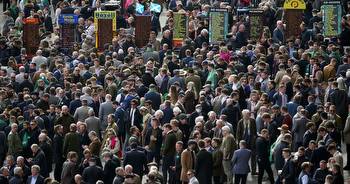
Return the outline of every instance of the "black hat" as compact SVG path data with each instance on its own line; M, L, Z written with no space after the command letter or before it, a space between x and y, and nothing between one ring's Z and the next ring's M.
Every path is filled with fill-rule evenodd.
M184 92L180 92L179 95L180 97L184 97L185 95L185 93Z
M182 113L183 114L180 114L178 118L180 119L178 120L182 120L187 118L186 114Z
M27 107L27 109L35 109L36 108L34 104L29 104Z
M92 156L89 160L89 162L96 162L96 159L93 157Z
M188 145L196 145L197 144L195 140L189 140L188 143Z

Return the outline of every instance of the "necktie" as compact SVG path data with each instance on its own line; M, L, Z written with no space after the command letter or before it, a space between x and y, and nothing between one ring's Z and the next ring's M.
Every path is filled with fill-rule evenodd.
M134 126L134 111L135 111L133 107L131 110L131 115L130 113L131 119L131 126Z
M195 167L195 156L194 151L191 151L192 163L192 169L196 168Z
M286 105L286 101L285 96L284 94L281 94L282 102L281 106L285 106Z
M248 144L249 140L249 134L248 125L246 122L245 127L244 135L244 139Z

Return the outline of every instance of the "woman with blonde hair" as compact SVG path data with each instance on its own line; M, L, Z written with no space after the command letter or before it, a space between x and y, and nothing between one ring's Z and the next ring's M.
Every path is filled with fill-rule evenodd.
M169 91L170 100L172 105L175 105L178 100L178 96L179 94L177 89L175 85L171 85Z
M107 133L107 138L103 145L102 146L102 152L104 152L108 151L112 153L114 155L118 156L120 158L122 156L121 153L121 147L119 138L116 135L115 131L113 129L109 129Z
M195 92L195 87L193 82L189 82L187 85L187 91L185 92L184 101L184 107L187 113L192 113L195 109L195 105L197 104L198 96Z
M105 130L105 132L108 132L104 134L102 142L102 150L103 148L103 147L105 144L108 138L108 133L109 131L113 131L116 134L117 133L119 128L118 127L116 123L115 122L114 114L109 114L107 117L107 122L108 124Z
M147 126L150 121L152 117L152 116L149 111L145 106L143 106L140 108L140 112L143 117L142 120L142 129L141 133L142 145L144 145L144 141L145 141L144 137L146 136L146 132L148 127Z

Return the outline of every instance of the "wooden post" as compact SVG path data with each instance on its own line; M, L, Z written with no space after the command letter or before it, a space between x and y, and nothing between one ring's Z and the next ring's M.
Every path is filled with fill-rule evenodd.
M135 43L137 47L141 48L145 46L146 46L149 41L149 39L151 28L151 16L149 16L137 15L135 19Z
M96 47L99 51L103 51L104 49L104 45L108 43L111 44L113 38L116 34L116 12L114 11L95 11L94 16L95 29L96 39Z
M39 28L39 20L36 18L27 18L25 19L24 20L23 31L23 35L22 40L28 56L30 57L34 56L38 48L40 43Z
M72 49L73 45L77 40L77 33L76 26L78 23L78 16L73 14L61 14L59 17L59 21L58 21L60 29L60 42L61 48L65 49L70 50Z
M306 4L305 4L304 0L286 0L283 5L284 11L283 20L286 25L285 34L285 40L290 38L299 36L301 32L300 27L301 22L302 24L303 16L303 12L306 8Z

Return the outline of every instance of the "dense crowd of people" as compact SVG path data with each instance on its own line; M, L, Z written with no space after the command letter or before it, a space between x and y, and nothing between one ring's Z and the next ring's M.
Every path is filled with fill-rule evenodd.
M222 1L195 0L179 1L171 0L164 3L165 25L160 25L160 13L150 11L148 1L125 1L123 7L117 10L117 35L102 51L95 48L95 27L93 13L105 9L99 0L84 1L76 0L69 1L3 0L3 24L0 42L0 184L52 184L56 183L69 184L103 184L166 184L221 184L258 183L267 182L281 184L344 184L344 174L350 170L350 98L350 7L347 1L342 1L342 31L338 36L329 38L323 36L321 0L307 0L298 36L287 38L283 19L282 0L268 0L256 1L244 0ZM223 43L209 43L208 14L212 7L227 8L229 33ZM58 17L62 14L74 14L79 16L76 43L68 50L61 47ZM135 27L136 3L144 4L145 10L144 15L151 15L151 30L149 42L143 49L135 46ZM24 18L38 18L40 25L40 44L35 54L24 49L22 39ZM263 9L264 28L258 41L249 39L249 17L237 9L252 7ZM188 34L181 45L173 45L174 12L182 12L188 15Z

